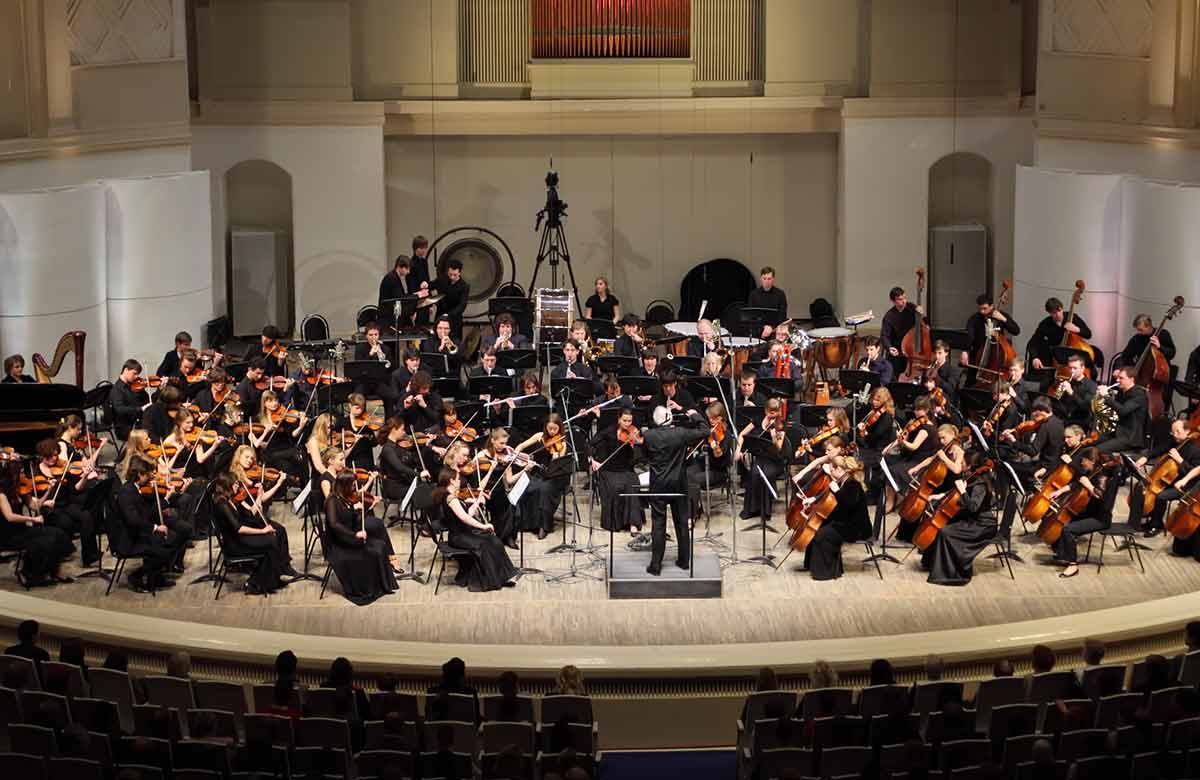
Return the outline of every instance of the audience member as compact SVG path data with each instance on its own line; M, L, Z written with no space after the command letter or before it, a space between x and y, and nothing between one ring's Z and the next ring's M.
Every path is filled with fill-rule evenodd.
M1054 652L1051 648L1045 645L1040 644L1034 646L1031 652L1031 657L1034 674L1048 673L1054 669L1056 660Z
M276 658L275 663L276 681L285 680L294 688L299 688L303 687L300 683L298 677L298 658L291 650L286 650L279 653Z
M1104 642L1097 639L1089 638L1084 641L1082 652L1083 660L1085 667L1100 666L1106 653L1106 646Z
M7 667L4 672L0 685L11 690L23 690L31 684L29 668L24 665L19 666L13 665Z
M88 671L85 655L85 648L81 639L73 637L63 640L60 646L59 657L59 662L73 665L79 667L85 680L87 679Z
M566 665L559 670L556 676L556 684L550 695L588 696L582 672L574 665Z
M820 689L836 687L839 679L836 670L826 661L820 659L814 662L813 670L810 675L810 681L812 689Z
M925 674L926 681L941 681L944 671L944 659L940 656L931 654L926 657L924 666Z
M184 679L190 679L191 663L190 655L182 651L177 651L168 658L166 666L166 672L167 676Z
M1185 628L1185 645L1188 652L1200 650L1200 620L1195 621L1190 621Z
M449 705L444 695L451 694L468 695L474 697L474 710L477 722L479 718L479 709L478 694L476 689L467 684L465 663L459 658L453 657L442 666L442 679L440 683L429 688L427 693L434 695L433 699L426 702L427 711L426 715L427 719L440 719L445 713L445 708Z
M274 684L272 696L272 704L267 708L266 713L288 717L294 720L299 718L303 715L296 705L295 690L292 681L286 678L278 678Z
M37 645L40 631L40 624L35 620L25 620L20 623L17 629L18 644L12 646L6 649L4 654L27 658L34 661L40 670L40 663L51 660L48 652Z
M1014 674L1014 668L1012 662L1008 659L1001 659L996 661L993 668L993 676L997 678L1004 677L1012 677Z
M873 686L880 685L892 685L896 684L894 669L891 663L885 659L875 659L870 666L870 678L869 685Z
M520 682L519 677L515 672L507 671L502 673L498 681L498 687L500 698L497 709L497 720L505 722L515 722L521 720L520 703Z

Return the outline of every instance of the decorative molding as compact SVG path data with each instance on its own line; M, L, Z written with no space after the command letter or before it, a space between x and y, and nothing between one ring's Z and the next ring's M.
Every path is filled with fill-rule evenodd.
M1050 47L1054 51L1063 53L1148 58L1151 50L1153 27L1153 0L1053 0Z
M67 26L70 37L72 65L82 65L170 59L175 56L173 0L67 0Z
M842 114L845 119L920 117L950 117L1001 116L1033 113L1032 107L1017 99L1001 97L969 98L931 97L877 97L873 98L849 98L844 101Z
M1035 130L1038 138L1085 141L1110 143L1170 145L1188 148L1200 148L1200 129L1175 127L1162 125L1136 124L1111 122L1062 119L1039 117L1035 122Z
M192 104L192 124L197 125L255 125L320 126L324 125L353 126L384 126L384 103L361 101L227 101L202 100Z
M544 59L533 61L527 66L532 99L583 99L691 97L695 66L691 60L667 59Z
M675 99L559 100L555 102L510 100L472 101L387 101L384 135L400 136L597 135L666 135L840 133L842 99L825 97L771 98L716 97Z
M0 141L0 163L27 160L67 157L96 153L124 151L175 146L186 146L191 144L191 130L188 122L159 124L149 127L135 127L89 132L71 132L44 138L31 138Z

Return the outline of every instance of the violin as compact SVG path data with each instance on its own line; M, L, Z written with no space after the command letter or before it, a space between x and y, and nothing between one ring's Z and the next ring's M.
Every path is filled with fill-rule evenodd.
M324 371L319 373L309 374L304 377L304 381L310 385L315 385L320 384L324 386L350 381L348 378L336 375L331 371Z
M1056 505L1052 505L1053 513L1047 512L1041 521L1037 531L1038 536L1049 545L1053 545L1061 537L1062 529L1083 512L1094 497L1091 491L1080 484L1067 493L1067 497ZM1110 456L1097 465L1089 477L1097 477L1102 474L1116 469L1121 463L1120 456Z
M148 483L139 487L139 493L146 496L153 495L157 492L159 496L164 496L172 491L179 492L183 490L185 486L184 478L180 476L173 476L165 478L159 475L155 475Z
M8 446L0 447L0 463L6 463L17 462L24 458L16 451L14 447Z
M377 433L382 427L382 423L376 422L373 417L368 416L364 417L356 417L352 415L350 421L352 429L361 430L366 429Z
M155 376L149 377L139 377L135 379L128 385L131 391L136 393L144 391L148 388L160 388L166 381L163 377Z
M909 421L897 436L896 440L896 444L900 444L919 428L926 422L926 418L916 417Z
M410 448L414 446L426 446L434 439L433 435L426 433L414 433L396 442L397 446L404 448ZM357 441L358 435L345 430L342 435L354 438L352 442L344 446L353 446L353 442Z
M1059 462L1046 476L1037 493L1031 495L1022 511L1022 516L1025 521L1031 523L1040 523L1049 511L1055 508L1055 503L1051 497L1055 493L1070 484L1074 477L1074 470L1072 464ZM1084 446L1088 446L1096 442L1100 435L1094 431L1067 455L1072 455Z
M898 510L902 520L911 523L918 522L927 510L932 495L945 479L948 473L948 465L940 458L935 455L933 461L925 468L901 501ZM960 439L970 436L970 428L963 428L956 438L942 448L941 452L948 453L952 447L959 443Z
M1032 419L1020 422L1018 425L1008 431L1016 438L1020 438L1025 435L1037 431L1050 417L1039 419Z
M354 447L363 436L363 435L347 430L334 432L331 436L331 444L346 449ZM403 440L399 446L411 446L411 441L406 445Z
M294 425L299 423L301 418L301 412L294 409L287 409L283 407L280 407L269 413L273 424L277 426L283 423Z
M1192 489L1180 499L1177 506L1165 523L1166 531L1178 539L1189 539L1200 526L1200 486Z
M460 469L460 474L467 475L475 474L477 470L481 473L490 471L494 463L489 460L484 460L474 461L469 462Z
M832 424L823 428L811 437L800 444L795 453L796 458L806 453L812 453L816 447L831 437L840 433L840 431L836 424Z
M54 478L47 477L41 473L37 473L32 479L27 474L22 474L18 480L18 485L17 487L18 495L23 497L36 494L45 497L48 492L58 480Z
M165 457L170 458L174 457L180 449L174 444L163 443L165 444L148 444L145 450L145 455L153 459L157 459Z
M623 429L618 427L617 434L617 440L623 444L636 445L640 445L644 443L644 439L639 428L631 425L628 429Z
M269 389L279 391L284 390L287 386L288 381L287 377L280 376L270 377L265 376L255 382L256 389L260 391L265 391Z
M288 347L280 342L273 342L268 346L263 348L263 353L264 357L273 357L281 361L286 360L288 353Z
M71 442L71 446L78 451L97 450L103 447L105 440L94 434L85 434L76 438Z
M553 458L561 457L566 454L566 442L564 433L560 433L550 437L543 437L542 446L545 447Z
M194 429L184 434L184 440L190 446L194 446L199 443L209 447L219 442L227 443L232 446L236 444L236 440L232 437L222 437L216 431L211 429L205 430L198 430Z
M726 435L726 430L724 420L718 419L711 424L711 431L707 439L707 442L716 458L722 458L724 451L722 445Z
M183 403L176 407L168 409L167 413L169 418L174 419L176 418L180 410L186 411L194 416L198 416L203 413L198 405L194 403Z
M1011 396L1005 396L996 403L983 425L984 433L989 436L995 431L995 427L1008 409L1012 402Z
M455 438L466 443L471 443L475 441L478 436L478 431L474 428L466 427L464 421L455 419L455 421L444 426L444 433L451 438Z
M198 368L182 375L185 383L190 384L206 381L208 377L208 373L207 370Z
M951 522L962 510L962 495L955 485L943 498L933 512L923 519L914 534L913 542L923 553L934 541L939 531ZM992 460L987 460L965 477L967 483L994 469L995 465Z
M907 359L907 368L900 378L906 381L915 381L923 370L932 364L933 360L932 338L931 329L925 316L918 313L914 326L902 337L901 352ZM916 268L916 276L917 306L920 307L925 285L925 268Z
M253 481L262 483L269 482L274 482L280 479L281 473L278 469L271 467L264 468L258 464L245 471L247 478Z
M225 402L233 391L232 387L226 386L223 390L218 392L216 391L212 392L212 394L214 405L219 405Z
M354 473L357 483L361 486L368 484L379 473L363 468L359 467L354 469Z
M857 429L860 435L865 438L869 429L880 419L885 412L885 408L881 407L871 411L862 421L858 423Z
M948 403L945 395L943 391L940 387L935 387L933 391L930 394L930 399L934 408L945 408Z

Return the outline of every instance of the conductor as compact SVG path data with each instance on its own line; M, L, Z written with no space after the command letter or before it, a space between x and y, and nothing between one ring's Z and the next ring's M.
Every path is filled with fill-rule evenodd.
M652 529L651 562L645 571L657 577L661 572L666 543L666 512L669 501L677 543L676 566L685 569L689 568L690 558L687 464L689 448L707 437L710 432L710 426L695 409L689 409L685 419L687 427L676 427L672 422L672 413L664 406L658 406L652 412L654 427L644 432L643 452L650 466L649 492L653 494L669 493L678 495L674 498L650 498Z

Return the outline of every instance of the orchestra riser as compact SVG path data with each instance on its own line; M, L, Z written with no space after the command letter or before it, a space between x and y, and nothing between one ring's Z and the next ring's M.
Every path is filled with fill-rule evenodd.
M218 602L208 584L187 585L207 570L207 544L201 541L187 554L188 569L177 586L154 597L134 592L123 582L105 598L105 582L95 577L29 593L33 596L117 611L203 624L354 638L490 644L580 644L625 645L749 643L887 635L951 629L1071 615L1112 607L1135 606L1149 600L1200 591L1200 563L1171 556L1168 536L1145 540L1145 574L1122 552L1106 551L1103 572L1086 564L1075 578L1060 579L1049 548L1034 537L1022 537L1019 521L1014 530L1014 550L1025 562L1014 562L1015 581L999 561L982 554L975 564L974 578L966 587L950 588L927 584L917 553L888 547L903 563L882 563L884 579L880 581L861 544L844 547L845 576L835 581L815 582L800 567L804 556L796 552L778 570L746 561L762 552L759 532L737 531L738 565L729 565L729 553L696 541L697 557L722 553L721 598L685 599L639 598L610 599L600 562L585 570L598 578L555 582L540 574L525 574L515 587L479 594L453 585L455 563L449 563L438 594L433 585L403 580L395 593L361 609L344 600L335 581L321 600L319 582L298 582L268 597L247 595L238 590L244 578L234 574ZM525 565L542 569L551 577L569 570L569 553L546 554L562 541L561 528L544 540L525 534ZM303 565L301 520L278 503L272 515L288 527L294 565ZM416 570L428 573L434 544L422 537L417 543ZM733 533L727 514L713 515L711 530L727 545ZM407 557L409 528L400 523L390 531L397 554ZM20 591L9 566L0 567L0 589ZM318 552L309 570L320 576L326 569ZM629 534L615 534L618 554L626 550ZM608 534L597 528L590 543L607 544ZM664 571L674 566L673 544L667 550ZM776 503L775 526L782 527L782 503ZM777 563L787 553L785 542L775 549ZM77 556L65 568L72 575L79 569ZM1119 515L1125 512L1124 492L1117 502ZM586 520L587 493L582 492L581 509ZM582 528L578 541L588 542L587 528ZM638 552L643 569L650 553ZM768 549L779 538L768 533ZM607 547L597 552L607 560Z

